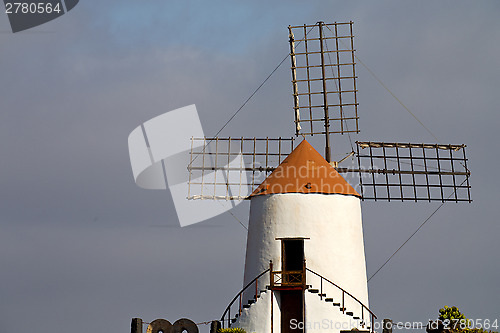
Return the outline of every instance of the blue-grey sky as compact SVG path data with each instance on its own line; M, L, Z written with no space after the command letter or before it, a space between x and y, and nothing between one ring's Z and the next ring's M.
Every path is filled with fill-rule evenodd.
M227 213L196 226L180 229L169 192L143 190L134 185L127 148L127 135L143 122L165 112L196 103L206 135L214 135L288 52L287 25L354 20L356 54L443 143L468 144L473 204L446 204L369 284L370 304L379 318L391 318L395 321L424 321L437 316L437 310L445 305L457 305L469 318L500 319L499 221L496 167L500 161L496 149L500 119L497 102L500 73L500 5L499 1L429 0L416 1L209 1L83 1L67 14L40 27L12 35L6 15L0 15L0 258L0 333L29 328L43 333L68 331L86 333L89 329L110 332L128 332L131 318L175 320L184 316L199 322L218 318L242 284L246 231ZM377 82L364 67L358 66L361 133L355 139L430 143L436 141ZM440 204L363 202L363 219L368 273L369 277ZM289 136L293 135L290 75L287 61L221 134L227 136ZM248 222L248 202L232 211L241 221ZM334 153L342 157L345 138L334 138Z

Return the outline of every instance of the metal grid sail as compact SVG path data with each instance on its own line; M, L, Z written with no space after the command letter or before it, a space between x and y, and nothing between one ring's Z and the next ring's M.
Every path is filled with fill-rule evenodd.
M251 192L290 154L294 147L294 138L222 138L216 137L214 138L192 138L192 142L190 154L190 162L187 168L189 172L188 191L188 199L207 199L240 200L246 199Z
M356 81L355 58L354 54L352 22L326 24L321 21L314 25L289 26L289 32L290 50L296 133L306 135L355 132L359 133L357 106L358 108Z
M355 183L359 180L359 192L364 200L411 201L471 202L470 188L465 145L418 144L412 143L357 142L357 152L352 152L349 156L356 155L351 168L338 167L339 162L331 162L329 135L333 133L359 133L355 61L353 42L352 22L327 24L320 22L313 25L289 26L289 33L296 134L311 135L325 135L325 159L349 180ZM210 199L243 200L293 151L294 138L215 138L193 138L190 153L188 199Z
M362 198L369 200L404 201L412 201L471 202L469 177L470 173L467 167L467 158L465 152L466 145L415 144L411 143L361 142L357 142L357 153L358 169L337 168L339 172L358 172Z

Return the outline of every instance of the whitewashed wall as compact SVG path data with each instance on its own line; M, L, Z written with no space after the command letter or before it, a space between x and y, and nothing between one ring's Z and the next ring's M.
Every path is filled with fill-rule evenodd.
M245 285L270 266L268 261L272 260L277 271L281 268L281 242L275 238L290 237L306 237L311 239L304 241L304 248L307 267L329 279L351 293L368 307L368 297L360 201L358 197L352 196L329 194L307 194L289 193L257 196L251 198L251 203L244 280ZM313 319L312 313L320 319L332 317L331 304L316 303L306 293L306 314L309 319ZM311 284L315 288L319 289L319 279L313 278L308 274L307 284ZM336 297L333 289L327 297ZM269 279L267 273L264 280L268 285ZM258 317L254 319L247 319L261 321ZM254 323L247 326L253 328ZM314 297L320 298L316 295L310 294ZM352 309L356 313L360 310Z

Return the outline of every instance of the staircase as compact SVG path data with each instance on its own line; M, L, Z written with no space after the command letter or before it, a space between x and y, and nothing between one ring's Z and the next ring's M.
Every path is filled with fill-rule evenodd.
M269 286L265 286L265 283L262 282L264 275L270 271L270 269L267 269L256 277L243 288L232 300L226 308L220 320L222 325L222 328L229 327L240 317L244 309L248 309L254 304L261 298L261 294L266 292L269 290ZM244 299L243 296L246 291L253 291L253 294L251 298ZM260 289L258 288L264 286L264 289ZM230 315L233 313L233 316Z
M308 288L307 291L312 294L316 294L319 296L320 300L322 300L326 303L330 303L334 306L332 307L336 307L340 310L339 311L355 320L358 320L359 326L368 329L366 330L370 330L371 326L366 323L364 319L364 315L358 314L352 311L348 311L348 308L343 305L341 300L337 300L333 298L328 298L326 293L321 293L319 289L316 289Z
M354 296L339 286L317 273L307 268L302 272L290 272L273 271L271 267L260 274L244 287L232 300L224 312L221 318L222 328L230 327L244 314L248 314L252 307L267 295L267 291L288 289L291 288L295 289L299 288L305 290L312 295L316 294L320 299L326 303L331 303L333 308L337 308L343 314L357 321L360 327L374 332L374 320L377 318L374 313ZM320 279L319 286L314 286L305 284L306 280L306 271ZM325 291L324 285L335 288L341 296L337 299L333 297L329 297ZM291 280L285 275L292 275L296 276L300 273L303 279L298 283L295 279L293 283L286 283ZM270 284L262 288L263 284L263 278L266 273L270 273ZM244 299L243 296L244 292L252 290L253 294L250 298ZM351 305L351 309L347 309L346 298ZM352 306L353 303L357 305L355 310Z
M353 320L357 320L361 327L373 332L374 321L377 317L372 311L354 296L333 282L308 268L306 268L307 272L308 272L320 279L319 285L319 289L315 289L310 285L308 286L307 291L312 294L317 294L320 299L326 303L331 303L333 307L337 307L339 311L348 316L352 317ZM325 291L324 285L335 288L341 295L336 299L332 297L329 297ZM350 300L351 306L353 302L357 305L355 310L354 308L348 309L346 299Z

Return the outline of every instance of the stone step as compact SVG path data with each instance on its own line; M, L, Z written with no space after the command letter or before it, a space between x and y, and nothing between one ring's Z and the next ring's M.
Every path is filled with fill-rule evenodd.
M325 302L333 302L333 298L325 298Z
M340 303L333 303L333 306L339 306L340 308Z
M326 294L325 293L321 294L321 293L317 295L321 297L326 297Z
M346 312L346 315L353 316L353 312Z
M311 293L319 293L319 290L317 289L309 289L307 290Z

